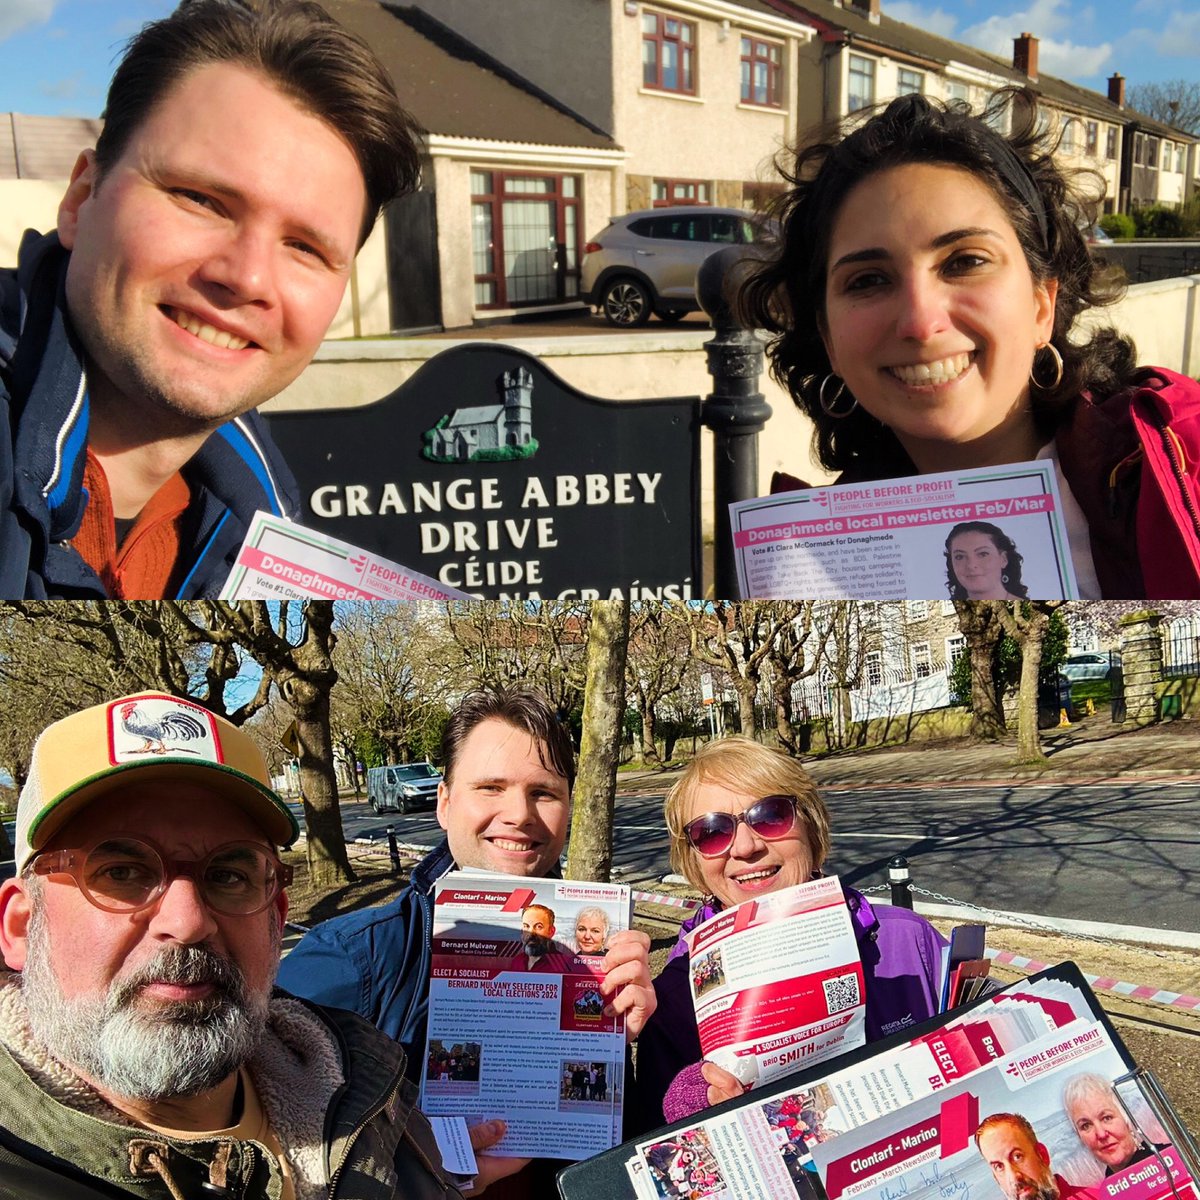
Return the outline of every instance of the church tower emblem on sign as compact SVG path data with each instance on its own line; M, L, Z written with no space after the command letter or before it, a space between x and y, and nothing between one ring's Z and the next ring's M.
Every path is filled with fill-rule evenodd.
M460 408L442 417L433 428L423 432L423 457L434 462L447 463L513 461L532 457L539 448L532 432L532 403L533 377L528 368L521 366L502 374L497 382L504 402L494 405Z

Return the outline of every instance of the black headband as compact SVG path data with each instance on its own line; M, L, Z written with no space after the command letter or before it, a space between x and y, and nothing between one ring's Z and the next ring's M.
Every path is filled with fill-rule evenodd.
M1020 200L1033 216L1040 232L1041 248L1044 252L1049 253L1049 230L1045 203L1034 179L1028 163L1015 152L1009 142L1001 135L993 131L994 155L994 166L1008 189Z

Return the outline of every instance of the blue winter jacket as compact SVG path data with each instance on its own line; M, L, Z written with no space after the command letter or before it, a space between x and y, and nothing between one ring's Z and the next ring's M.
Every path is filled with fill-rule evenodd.
M0 270L0 599L103 599L107 594L99 578L69 543L80 527L87 501L83 478L88 437L89 403L82 352L66 309L64 288L68 256L54 234L42 236L30 231L23 237L17 269ZM234 419L214 432L181 472L192 490L192 502L185 517L177 598L215 597L225 583L254 511L259 509L293 518L298 512L297 486L256 412Z
M358 1013L402 1044L407 1053L409 1076L416 1079L423 1061L432 960L433 886L455 863L445 840L414 867L409 884L392 903L339 916L314 927L284 959L278 977L279 987L317 1003Z

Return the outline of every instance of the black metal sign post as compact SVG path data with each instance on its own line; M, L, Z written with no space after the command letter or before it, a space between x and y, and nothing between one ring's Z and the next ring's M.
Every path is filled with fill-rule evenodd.
M739 326L726 298L729 274L747 259L745 246L731 246L708 257L697 274L697 297L714 325L715 336L705 344L714 391L704 401L701 420L714 433L714 474L715 598L736 599L739 595L729 504L758 496L758 437L772 411L757 386L763 367L763 346L756 334Z
M699 398L617 401L590 397L566 384L533 356L514 348L489 343L453 348L434 357L395 392L364 408L268 414L271 432L301 485L304 524L376 553L475 596L507 599L690 598L701 594L699 519Z

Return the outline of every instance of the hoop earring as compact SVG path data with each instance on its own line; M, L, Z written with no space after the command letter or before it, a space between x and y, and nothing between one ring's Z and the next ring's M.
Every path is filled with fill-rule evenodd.
M852 397L850 404L846 408L839 410L834 407L845 391L845 382L831 372L821 382L818 393L819 406L824 414L830 418L839 420L850 416L858 406L858 400ZM831 380L838 380L838 388L831 398L826 398L826 389Z
M1007 585L1009 582L1009 576L1007 572L1002 572L1001 578L1002 584Z
M1061 383L1064 371L1064 365L1062 357L1058 349L1049 342L1038 348L1035 354L1035 358L1030 373L1030 381L1032 385L1042 390L1053 390ZM1043 350L1048 351L1054 361L1055 376L1051 382L1042 382L1036 377L1037 355Z

